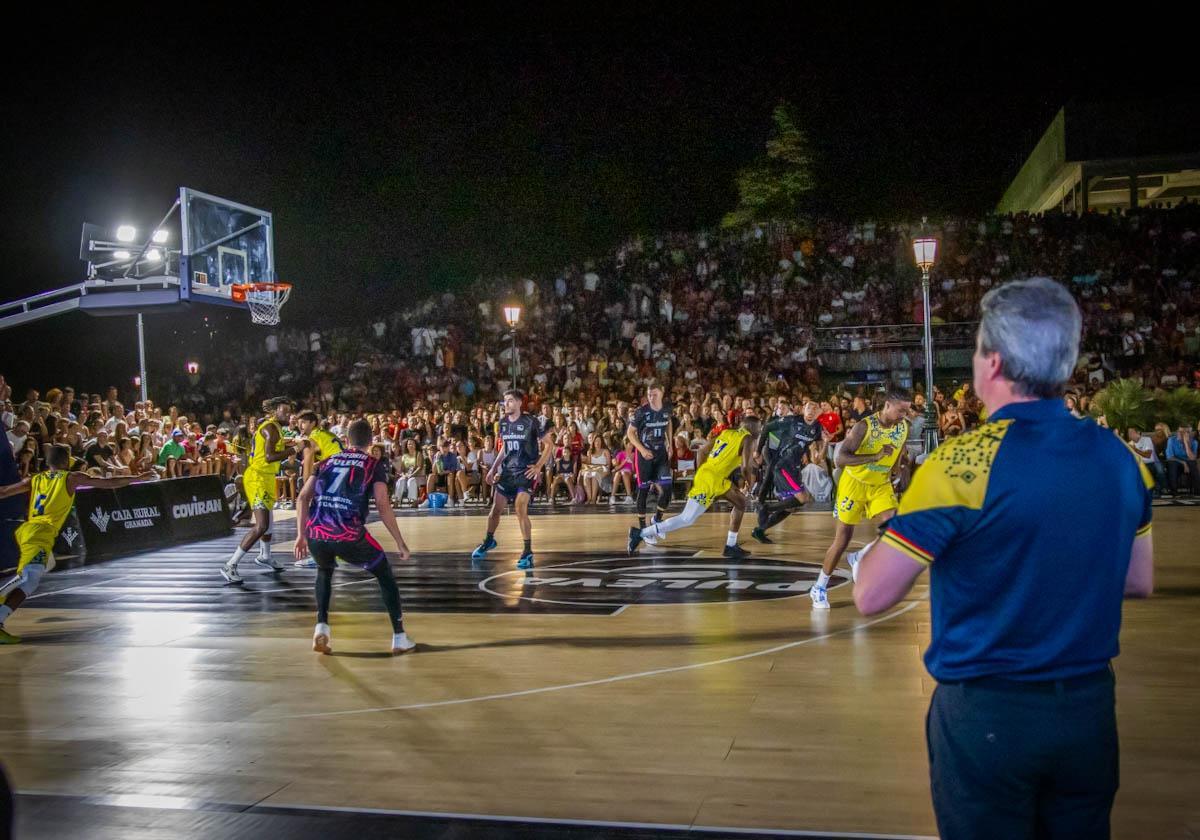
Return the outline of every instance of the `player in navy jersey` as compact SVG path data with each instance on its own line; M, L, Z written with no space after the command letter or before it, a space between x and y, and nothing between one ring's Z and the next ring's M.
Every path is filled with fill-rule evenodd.
M522 412L523 392L509 389L503 396L504 413L499 422L497 447L498 457L484 477L485 483L494 486L493 504L489 514L485 539L472 553L472 559L483 560L489 551L497 546L494 534L501 515L510 502L514 505L524 542L523 551L518 563L518 569L532 568L531 525L528 514L528 507L535 485L553 451L553 426L548 418L537 418Z
M406 561L411 557L391 508L385 461L370 456L366 451L372 440L371 428L367 420L357 420L350 424L347 436L350 448L333 455L321 462L318 472L306 481L297 505L298 533L295 549L297 561L311 553L317 564L316 592L317 622L313 639L313 651L331 653L332 641L328 615L332 593L332 578L337 558L358 565L375 576L392 624L391 653L398 654L409 652L417 646L404 632L398 588L384 549L366 530L369 502L374 499L381 521L397 545L399 560Z
M812 498L799 478L807 459L810 445L824 436L824 430L817 421L820 411L819 405L811 399L804 402L803 415L781 418L775 432L779 437L779 446L776 455L772 456L763 480L759 498L758 525L752 532L753 538L763 543L773 542L765 535L768 529L780 523ZM767 495L773 486L776 499L768 502Z
M627 438L636 447L635 476L638 485L637 506L639 528L645 529L649 491L652 485L658 485L659 495L654 522L661 522L671 502L673 483L670 453L673 440L673 419L670 408L663 403L664 391L658 383L652 382L647 385L647 402L639 407L632 416L627 431Z

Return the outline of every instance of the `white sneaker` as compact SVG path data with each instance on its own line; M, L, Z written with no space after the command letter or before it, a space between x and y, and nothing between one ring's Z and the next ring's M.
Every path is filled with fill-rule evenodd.
M416 647L416 643L409 638L405 632L402 632L397 634L393 634L392 641L392 655L398 655L413 651Z
M330 654L332 651L332 642L331 629L329 625L324 623L318 623L315 628L313 638L313 651L324 654Z
M296 568L316 568L317 564L314 558L309 557L304 559L295 561L294 566Z
M830 609L830 605L828 601L826 587L814 585L809 592L812 603L812 608L817 609L826 610Z
M664 537L651 534L647 536L643 530L642 541L651 546L658 546L661 541Z
M847 553L846 558L852 573L852 579L855 583L857 582L858 566L861 560L862 550Z
M422 509L426 509L430 507L429 501L425 500L416 506L417 508Z
M256 564L270 569L276 572L283 571L285 567L280 563L268 552L260 552L255 559Z
M237 564L228 560L220 569L220 573L225 580L230 583L242 583L243 580L238 571Z

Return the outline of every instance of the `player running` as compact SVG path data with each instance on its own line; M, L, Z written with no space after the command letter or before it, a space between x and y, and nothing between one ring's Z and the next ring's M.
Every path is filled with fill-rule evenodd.
M350 447L323 460L316 474L308 478L300 494L297 507L298 533L295 549L296 560L303 560L310 552L317 565L316 585L317 621L313 638L313 650L325 654L332 652L332 636L329 620L333 574L338 558L361 567L375 576L392 625L391 653L404 654L417 646L406 634L403 625L399 592L386 553L366 529L369 503L373 499L384 526L397 545L399 560L408 561L410 553L400 531L391 505L385 461L371 457L367 452L373 439L370 424L362 419L350 423L347 436Z
M770 422L764 430L763 439L772 432L772 424L778 441L776 453L769 460L770 465L763 478L759 497L758 524L752 531L752 537L762 543L772 543L766 532L811 500L812 496L803 485L800 477L808 456L810 445L824 436L824 430L817 421L820 411L819 405L811 399L804 402L802 415L789 415ZM768 501L766 497L772 485L775 490L775 501ZM763 446L760 438L760 454Z
M883 409L857 422L837 450L835 465L844 469L838 483L834 513L837 521L833 540L825 556L822 571L810 591L813 609L829 609L827 585L831 575L852 538L856 524L865 520L875 520L879 525L893 517L898 506L898 500L892 481L900 462L909 433L908 417L912 396L904 389L894 388L888 392ZM862 554L857 552L848 558L853 576L857 571L857 563Z
M38 587L42 576L54 568L53 543L72 509L76 490L82 486L112 489L124 487L133 482L157 479L157 474L152 470L135 477L93 478L81 472L68 472L71 459L70 448L64 445L49 445L46 449L48 471L35 474L16 483L0 487L0 499L29 492L30 500L27 520L16 529L15 538L20 552L15 574L0 585L0 644L18 644L22 639L6 631L4 623Z
M276 397L263 402L263 411L270 416L258 426L251 440L249 461L243 475L243 486L253 514L254 523L231 558L221 567L220 574L230 583L242 584L243 580L238 571L238 562L259 542L259 551L255 562L276 572L284 571L284 566L271 556L272 514L276 499L276 478L281 462L291 456L296 442L284 440L283 427L288 421L292 405L291 400L285 397Z
M537 418L522 412L523 391L512 389L503 394L504 414L498 424L498 457L484 477L485 484L494 485L493 503L489 513L485 540L472 552L471 559L482 560L497 544L494 535L500 517L509 503L513 502L524 542L522 554L517 564L520 569L532 568L534 560L531 545L531 525L527 509L536 483L553 451L553 425L547 418L543 424Z
M313 410L306 410L297 415L297 424L301 433L301 438L305 441L302 464L301 487L315 474L319 465L332 456L343 451L343 447L339 439L330 432L320 427L318 415ZM312 556L296 561L294 565L299 568L316 568L316 559Z
M655 544L668 533L691 526L718 499L728 500L733 507L723 557L737 559L746 558L750 554L737 545L738 532L746 505L746 497L730 480L730 476L740 467L746 476L752 477L754 470L753 458L756 440L761 430L761 421L753 415L744 415L739 428L723 430L713 442L701 452L707 456L696 473L688 500L682 512L676 516L641 529L634 527L629 531L628 552L633 555L642 541Z

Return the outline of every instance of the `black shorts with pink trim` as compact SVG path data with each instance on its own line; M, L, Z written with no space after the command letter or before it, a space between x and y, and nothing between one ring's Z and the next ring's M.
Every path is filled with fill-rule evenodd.
M309 550L318 567L326 570L333 569L337 558L368 571L376 568L379 562L388 563L386 554L380 544L367 532L360 539L353 541L345 541L309 540Z
M776 467L773 472L773 479L776 496L780 501L784 501L807 491L800 479L799 474L792 465L782 465Z
M639 451L635 455L635 477L639 489L656 483L661 484L673 483L673 475L668 454L665 450L652 450L654 458L650 459L644 458Z

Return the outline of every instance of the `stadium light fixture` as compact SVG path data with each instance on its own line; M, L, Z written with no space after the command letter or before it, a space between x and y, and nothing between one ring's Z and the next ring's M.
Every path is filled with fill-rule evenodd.
M131 258L131 253L126 250L118 250L113 252L112 256L118 260L127 260Z
M200 369L199 363L195 361L188 361L186 364L186 371L189 375L194 376L198 374Z
M145 253L145 259L150 262L159 262L162 258L160 250L156 248L150 248Z
M130 225L121 225L117 228L116 235L117 240L121 242L133 242L136 237L136 228Z
M169 231L165 229L158 229L153 234L152 239L155 244L164 244L168 241L169 235Z
M505 320L509 327L515 329L519 323L522 311L520 306L515 304L505 305L503 309Z

